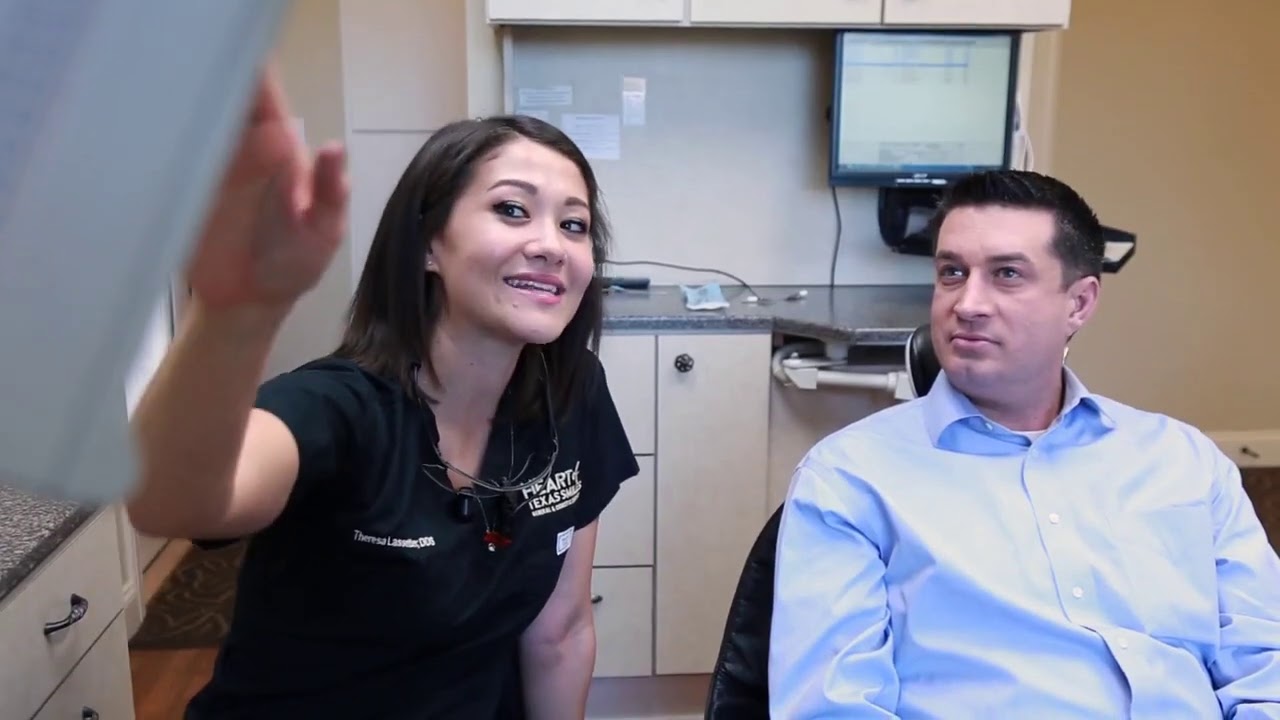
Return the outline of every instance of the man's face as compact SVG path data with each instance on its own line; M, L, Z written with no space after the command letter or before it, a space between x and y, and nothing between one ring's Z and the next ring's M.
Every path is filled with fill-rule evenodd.
M1049 211L992 206L961 207L950 212L939 230L935 260L935 288L931 312L932 337L939 360L952 385L976 400L1002 404L1016 402L1037 384L1051 382L1060 370L1068 338L1084 324L1096 306L1098 286L1097 278L1080 278L1064 289L1064 267L1050 245L1057 230L1054 215Z

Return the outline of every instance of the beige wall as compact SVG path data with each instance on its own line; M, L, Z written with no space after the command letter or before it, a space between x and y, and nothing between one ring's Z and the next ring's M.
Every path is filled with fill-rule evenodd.
M308 143L314 148L327 140L344 140L345 131L341 49L338 0L296 0L278 42L275 56L294 114L302 118ZM282 329L267 364L266 374L270 376L292 368L333 348L337 341L351 291L349 241L344 241L326 274L315 289L300 301Z
M1211 3L1157 0L1075 0L1070 29L1062 34L1051 170L1085 194L1106 223L1138 232L1139 252L1122 274L1104 277L1102 308L1073 350L1073 363L1093 388L1127 402L1180 417L1210 431L1280 429L1279 339L1275 319L1280 307L1280 227L1270 206L1280 197L1273 174L1280 165L1280 102L1275 94L1276 71L1280 69L1273 43L1280 20L1280 2Z

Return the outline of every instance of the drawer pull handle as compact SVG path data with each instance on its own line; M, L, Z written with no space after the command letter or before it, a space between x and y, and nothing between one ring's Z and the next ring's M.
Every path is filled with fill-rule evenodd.
M82 720L99 720L99 713L91 707L85 706L82 710Z
M603 601L602 595L595 594L591 597L591 601L592 605L599 604Z
M44 633L46 637L54 633L67 628L79 621L87 614L88 606L88 600L74 593L70 596L70 610L66 618L56 621L46 623L44 627Z

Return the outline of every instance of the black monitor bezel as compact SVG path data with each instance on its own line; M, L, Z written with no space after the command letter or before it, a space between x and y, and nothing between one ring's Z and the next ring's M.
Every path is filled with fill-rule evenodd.
M832 81L828 160L828 180L830 185L838 187L899 188L943 189L972 172L988 169L1007 169L1013 166L1014 136L1014 124L1016 120L1022 33L1016 30L992 29L941 29L904 27L891 29L877 28L846 28L834 32L834 64ZM844 38L854 33L862 35L932 35L944 37L1004 37L1010 39L1010 67L1008 88L1006 93L1005 136L1003 159L999 166L981 166L939 173L850 171L840 169L838 163L839 132L842 109Z

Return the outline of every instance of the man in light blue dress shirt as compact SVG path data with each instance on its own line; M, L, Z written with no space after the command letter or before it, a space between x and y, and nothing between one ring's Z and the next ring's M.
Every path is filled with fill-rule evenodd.
M943 371L927 396L874 414L824 439L797 465L779 535L769 670L771 714L783 720L893 718L1237 720L1280 719L1280 564L1242 487L1240 471L1204 434L1184 423L1091 393L1063 363L1069 339L1084 326L1097 307L1103 246L1100 224L1087 203L1063 183L1035 173L1004 171L975 175L953 187L945 203L937 242L932 337ZM1177 348L1115 348L1149 354L1152 362Z

